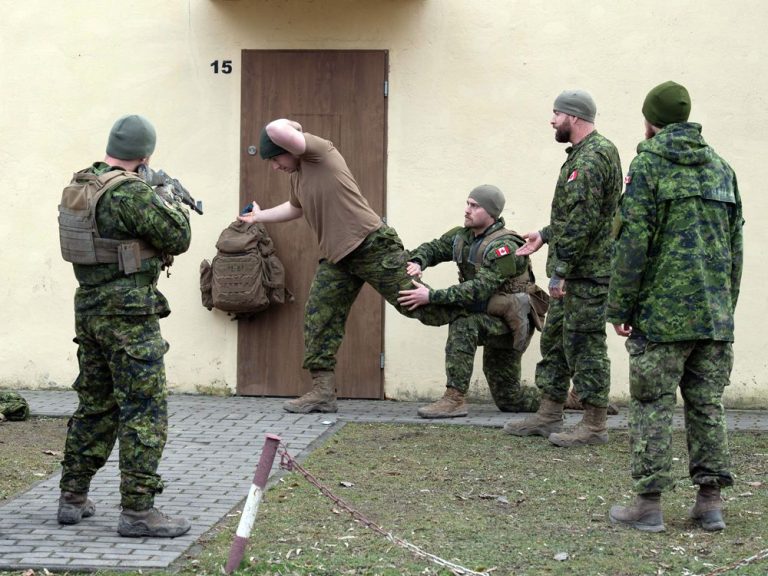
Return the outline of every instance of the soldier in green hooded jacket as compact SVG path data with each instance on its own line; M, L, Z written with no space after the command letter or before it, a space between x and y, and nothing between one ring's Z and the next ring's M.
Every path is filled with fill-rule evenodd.
M80 402L69 422L60 483L61 492L57 518L61 524L75 524L95 513L95 504L87 497L92 478L105 463L117 441L119 449L121 508L117 532L123 536L176 537L189 531L190 523L182 517L168 517L154 507L155 495L161 493L164 485L157 471L167 437L167 392L163 357L169 348L160 331L159 319L171 314L168 302L156 287L160 273L173 256L187 251L191 236L187 210L170 195L162 196L137 176L138 166L148 163L157 142L154 127L142 116L130 115L119 118L110 130L105 159L77 173L63 194L58 213L62 254L72 264L79 285L75 294L75 325L79 374L74 384Z
M470 384L477 346L483 346L483 369L494 401L499 409L506 412L533 412L539 407L539 394L537 388L521 386L521 359L534 328L528 320L530 309L528 292L535 280L527 257L517 256L513 252L525 242L518 234L504 228L505 222L500 215L505 203L504 194L494 185L481 185L471 191L466 203L463 226L454 228L435 240L422 244L410 253L407 271L409 276L420 277L423 270L443 262L455 261L459 269L459 283L444 289L434 289L414 281L415 288L400 291L398 303L411 311L427 305L457 307L467 310L467 314L451 320L445 351L446 389L441 399L418 410L419 417L427 418L447 418L467 416L466 394ZM494 295L503 296L502 301L520 312L510 327L501 317L487 313L489 302Z
M674 488L676 480L672 474L672 422L678 386L683 400L689 459L689 473L693 483L699 487L690 518L705 530L721 530L726 526L722 517L720 489L733 484L722 395L729 381L733 361L734 313L739 293L743 259L742 206L734 170L701 138L701 125L689 122L690 98L686 88L670 80L650 90L642 109L646 122L646 140L640 143L628 174L614 231L616 244L606 317L619 335L627 337L630 372L630 425L631 471L637 498L631 506L614 506L610 511L610 521L646 531L664 531L660 494Z

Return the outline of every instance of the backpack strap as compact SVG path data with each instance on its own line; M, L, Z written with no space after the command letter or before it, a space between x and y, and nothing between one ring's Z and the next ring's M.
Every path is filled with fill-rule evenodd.
M475 254L482 254L479 264L481 265L490 249L491 242L505 236L511 237L520 242L520 245L524 244L523 238L516 232L505 228L501 228L484 237L483 239L477 248ZM478 264L470 253L470 261L477 266Z
M141 261L160 255L160 252L147 242L141 239L121 240L102 238L99 232L96 222L96 207L100 198L107 192L128 181L137 180L144 182L138 175L127 171L119 170L111 170L96 177L100 187L93 199L93 209L91 213L92 226L95 234L94 241L96 257L99 262L118 263L120 268L126 275L136 273L141 267ZM89 176L96 176L93 174L85 174L87 181Z

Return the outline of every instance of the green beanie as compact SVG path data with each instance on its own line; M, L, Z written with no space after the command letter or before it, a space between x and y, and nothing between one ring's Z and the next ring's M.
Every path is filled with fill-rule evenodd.
M267 134L266 127L261 130L260 139L259 152L262 159L269 159L279 155L289 153L288 151L274 143Z
M596 112L596 105L590 94L582 90L565 90L556 99L553 106L553 110L580 118L590 123L594 123Z
M106 152L111 157L124 160L133 160L151 156L155 148L156 140L156 132L151 123L144 117L137 115L126 115L118 119L114 124L110 132Z
M685 87L672 81L667 81L653 88L647 95L643 104L642 111L644 117L651 124L658 127L663 127L670 124L688 121L691 106L689 93Z
M498 219L505 205L505 197L499 188L494 185L479 185L470 192L469 197L474 200L494 219Z

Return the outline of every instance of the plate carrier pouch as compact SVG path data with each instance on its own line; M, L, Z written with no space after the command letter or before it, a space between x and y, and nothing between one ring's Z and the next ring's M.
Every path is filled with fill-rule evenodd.
M59 234L62 257L66 261L77 264L92 265L110 263L118 263L120 269L127 275L137 272L141 269L141 260L160 255L158 251L146 242L140 239L117 240L100 237L95 218L96 207L99 200L106 192L129 180L143 180L136 174L120 170L111 170L100 175L93 174L86 169L75 173L69 185L64 188L59 209Z
M200 266L200 284L202 303L209 310L216 308L233 315L235 319L248 318L272 305L294 301L294 296L285 286L285 272L283 264L276 255L273 241L262 223L247 223L236 220L222 231L216 244L217 254L211 262L203 260Z
M530 342L529 321L538 331L542 330L549 303L549 295L535 283L535 277L529 261L528 269L518 276L506 280L489 300L487 313L503 318L513 333L515 350L523 353ZM486 236L468 256L469 262L477 269L481 267L492 241L505 236L514 237L516 245L525 240L514 231L502 228ZM465 242L460 236L455 236L453 248L453 258L457 263L461 259ZM460 276L460 282L466 280Z

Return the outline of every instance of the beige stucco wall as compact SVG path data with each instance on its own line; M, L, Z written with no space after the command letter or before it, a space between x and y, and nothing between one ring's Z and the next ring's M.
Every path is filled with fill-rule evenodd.
M199 260L212 256L215 239L238 208L240 53L242 49L387 49L390 55L388 218L411 247L461 222L467 191L479 183L495 183L507 192L506 220L522 232L545 225L557 171L565 155L548 125L553 98L564 88L581 87L591 91L598 105L597 128L618 145L626 169L642 134L641 102L649 87L671 78L688 86L693 100L692 120L702 122L706 139L737 169L746 218L746 269L737 320L736 362L728 403L768 403L760 327L767 311L762 287L768 284L762 260L767 217L758 152L765 147L767 79L762 73L768 52L762 35L768 26L768 7L760 0L737 2L595 0L589 3L565 1L459 0L120 0L3 2L0 38L3 72L0 94L0 164L5 198L1 212L4 329L0 337L0 386L69 386L76 372L72 303L75 283L69 266L59 258L56 220L59 195L71 172L101 158L110 124L123 113L143 113L155 123L160 138L152 164L178 176L206 208L203 218L193 214L194 238L190 251L179 259L160 286L172 303L173 313L161 326L172 347L167 357L169 383L174 390L235 389L236 324L201 307L197 285ZM386 393L396 398L437 396L443 387L442 351L447 330L423 327L386 310ZM627 395L626 359L620 338L609 334L615 398ZM433 285L452 283L456 273L448 264L427 275ZM536 339L526 357L522 376L531 383L538 350ZM233 74L213 74L213 60L233 60ZM542 283L544 253L533 257Z

